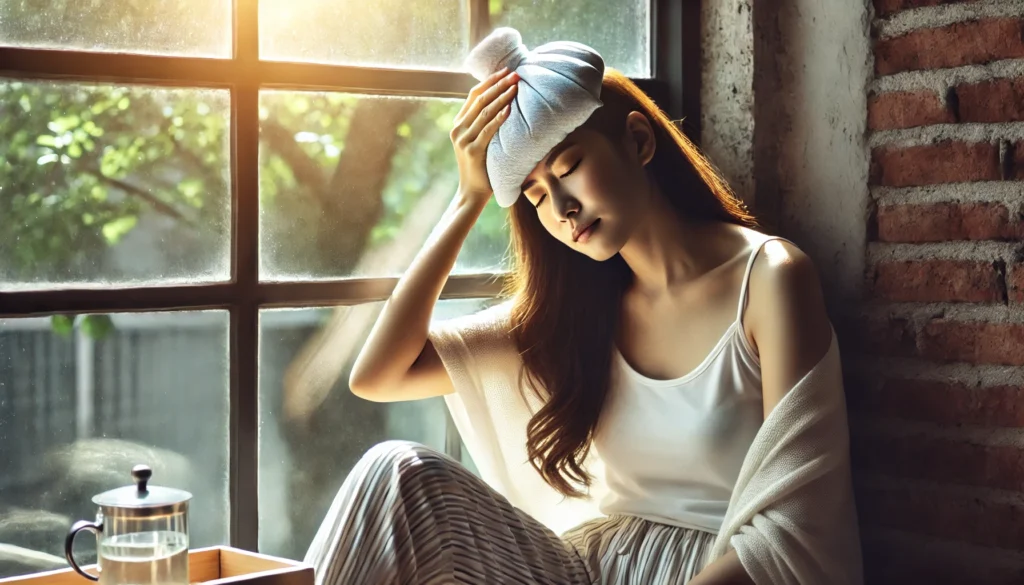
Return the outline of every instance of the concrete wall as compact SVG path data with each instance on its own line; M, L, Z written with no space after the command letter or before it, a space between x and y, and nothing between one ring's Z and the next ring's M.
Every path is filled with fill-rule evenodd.
M868 202L868 160L865 137L866 89L872 73L869 37L869 9L865 0L797 1L768 0L755 6L756 66L754 81L756 106L755 139L755 201L781 233L792 239L811 255L818 267L835 316L861 295Z
M865 130L866 95L871 76L869 9L866 0L829 2L765 0L705 0L703 11L704 31L702 91L702 147L771 231L779 232L796 241L810 253L820 268L830 301L837 308L861 295L865 225L870 208L867 188L868 164Z
M701 109L701 147L728 180L736 192L749 206L754 207L753 147L754 111L754 50L752 0L707 0L702 7L702 56L701 103L710 105Z

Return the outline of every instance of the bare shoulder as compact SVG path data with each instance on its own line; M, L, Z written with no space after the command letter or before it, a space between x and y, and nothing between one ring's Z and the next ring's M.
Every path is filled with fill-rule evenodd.
M757 295L763 299L764 295L781 295L791 298L802 294L813 296L815 292L820 296L821 287L817 270L811 258L802 250L794 244L786 240L772 239L764 241L771 236L750 228L740 227L742 234L753 247L763 245L754 263L751 273L751 289L755 287L765 290L764 294ZM752 295L750 302L752 307L756 305L756 300Z
M820 291L820 283L817 270L811 258L803 251L791 242L782 240L771 240L766 242L754 265L752 278L768 287L770 291L792 295L806 294L810 291Z
M748 327L757 347L761 363L766 415L790 388L817 364L830 347L832 334L817 269L809 256L789 241L772 240L765 243L755 262L751 273Z

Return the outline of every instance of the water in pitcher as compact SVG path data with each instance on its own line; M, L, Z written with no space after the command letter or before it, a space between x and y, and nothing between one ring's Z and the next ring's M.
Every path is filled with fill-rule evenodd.
M101 571L100 580L102 585L189 585L188 560L188 544L187 537L184 533L165 531L156 531L118 535L105 539L101 542L99 551Z

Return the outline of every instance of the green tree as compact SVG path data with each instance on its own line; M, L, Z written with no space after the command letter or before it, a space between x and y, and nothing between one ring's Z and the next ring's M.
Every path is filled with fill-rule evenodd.
M0 281L34 281L87 280L115 275L95 274L97 256L135 229L143 212L162 216L180 228L184 244L178 252L186 255L216 236L228 225L223 195L227 193L225 94L206 91L168 90L19 81L0 82L0 220L4 226L0 233Z
M130 87L0 80L0 240L0 283L148 280L178 270L181 277L225 270L230 225L227 93L207 90ZM263 267L284 277L336 277L351 274L366 251L401 237L402 223L428 188L439 183L454 185L456 171L447 132L459 103L451 101L368 98L344 94L268 92L261 103L261 219ZM226 1L155 3L142 0L15 0L0 3L0 41L91 48L213 54L228 31L229 7ZM620 61L645 53L628 44L643 35L642 2L519 0L490 0L491 24L518 26L530 46L560 37L584 40ZM415 40L416 26L440 31L453 9L417 4L413 11L390 4L394 26L373 29L396 59L407 60L424 48ZM145 226L145 218L158 218L169 231L170 245L160 245L158 265L132 271L103 260L109 249ZM507 238L504 212L491 205L470 238L459 266L471 269L496 268ZM323 21L342 10L332 3L309 2L310 13ZM452 61L451 48L437 56ZM607 28L627 26L626 35Z

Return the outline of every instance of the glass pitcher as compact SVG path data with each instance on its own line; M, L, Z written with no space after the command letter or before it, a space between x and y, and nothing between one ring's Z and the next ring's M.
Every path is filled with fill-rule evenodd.
M188 526L188 503L192 495L186 491L147 485L153 471L146 465L136 465L131 472L136 484L108 491L94 497L92 501L100 507L95 522L79 521L73 525L65 541L65 554L72 568L86 578L104 585L189 585L188 554L189 545ZM72 547L76 535L83 530L94 532L97 538L99 578L83 571L73 557Z

